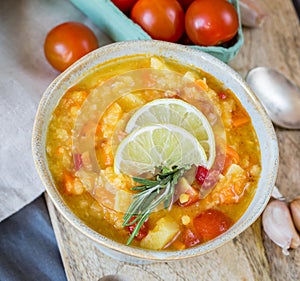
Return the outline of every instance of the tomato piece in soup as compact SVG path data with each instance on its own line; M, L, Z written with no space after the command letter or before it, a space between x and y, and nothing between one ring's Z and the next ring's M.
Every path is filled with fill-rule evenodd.
M194 218L193 223L195 230L196 234L200 237L205 241L207 241L213 239L228 230L233 224L233 222L231 218L230 218L222 212L218 210L213 209L209 209L201 213L196 217Z
M192 230L188 229L187 229L183 232L182 237L182 241L186 247L192 247L200 243L201 241L197 234L195 234Z
M139 230L139 231L135 237L137 240L141 240L148 234L149 230L148 226L146 221L145 221ZM137 225L137 223L133 223L133 224L126 226L127 229L130 233L131 234L134 232L135 228ZM129 223L133 222L136 217L132 217L129 222Z
M203 184L208 175L208 169L202 166L198 166L197 169L196 174L196 178L197 182L201 185Z

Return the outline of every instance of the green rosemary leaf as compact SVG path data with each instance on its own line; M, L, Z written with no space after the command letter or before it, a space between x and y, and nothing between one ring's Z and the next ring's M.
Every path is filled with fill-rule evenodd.
M175 185L177 184L171 183L170 184L170 191L164 202L164 207L165 209L169 209L170 208L172 203L173 203L173 199L175 190Z
M134 191L144 190L147 189L147 186L143 185L139 186L136 186L132 188L130 188Z
M141 204L144 203L140 200L136 200L132 202L128 209L123 218L124 219L123 226L127 226L128 224L128 223L134 215L138 214L141 207Z
M161 185L165 185L172 180L172 175L168 175L167 177L161 179L160 183Z
M142 185L151 186L155 186L157 183L157 181L147 179L136 177L131 178L136 182L142 184Z
M152 191L146 190L142 192L134 195L133 198L134 200L136 196L139 199L132 202L123 218L124 219L123 226L127 226L132 224L134 224L129 222L133 216L136 216L144 212L143 206L150 204L146 201L150 201L151 202L155 196L155 194L151 194L151 192Z
M156 180L151 180L137 177L133 177L133 180L143 185L134 187L131 189L139 192L133 195L133 201L129 207L123 218L124 220L123 226L136 225L127 242L127 245L129 245L138 233L143 224L148 218L153 211L162 203L165 209L170 208L172 204L175 187L180 177L182 177L183 173L191 167L189 166L179 167L175 166L171 168L165 167L160 167L159 170L160 171L156 176Z
M140 219L139 220L139 221L136 226L134 230L130 236L126 244L129 245L132 241L134 238L138 233L143 224L148 218L150 214L150 212L146 211L148 212L146 212L141 216L136 218Z

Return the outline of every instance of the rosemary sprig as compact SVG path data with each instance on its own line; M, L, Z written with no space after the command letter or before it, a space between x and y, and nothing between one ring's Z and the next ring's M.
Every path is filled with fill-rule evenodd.
M159 173L156 175L154 180L146 179L137 177L133 177L133 180L141 185L131 188L135 191L139 192L133 195L133 201L129 207L123 218L124 220L123 226L128 226L132 225L136 223L135 228L128 240L126 245L129 245L138 233L143 224L156 207L163 203L166 210L171 207L173 197L175 189L175 186L180 178L181 178L184 172L190 168L190 166L179 167L175 166L170 169L166 167L159 168ZM133 216L136 218L132 220Z

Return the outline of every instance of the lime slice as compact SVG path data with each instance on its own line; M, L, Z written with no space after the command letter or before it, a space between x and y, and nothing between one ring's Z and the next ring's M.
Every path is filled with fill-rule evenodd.
M207 168L210 169L214 162L216 153L215 148L215 141L212 129L208 121L202 112L192 105L179 99L167 99L157 99L148 103L135 112L127 124L125 131L129 133L138 128L155 124L172 124L184 129L196 137L196 138L204 149L207 156Z
M157 124L143 127L135 130L124 139L122 141L119 145L115 155L114 168L116 173L123 173L132 176L140 176L150 173L154 175L156 170L156 168L164 166L170 168L174 166L182 167L186 165L207 165L206 153L195 137L184 129L180 127L170 124L159 125Z

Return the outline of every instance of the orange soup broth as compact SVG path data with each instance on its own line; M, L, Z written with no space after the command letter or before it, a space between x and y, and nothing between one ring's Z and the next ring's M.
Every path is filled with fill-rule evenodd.
M66 203L76 216L80 218L86 225L103 235L121 243L126 243L129 236L128 231L122 227L122 220L123 214L118 214L101 205L85 188L84 184L76 178L72 150L72 131L77 117L82 105L93 89L109 78L131 70L150 67L150 56L136 56L113 60L108 63L98 66L79 82L68 90L61 99L54 111L48 128L46 148L49 168L58 190ZM180 65L175 61L164 58L160 58L169 69L183 74L187 72L192 73L214 91L214 97L222 111L222 118L226 135L226 145L232 147L238 154L238 164L245 172L247 176L247 181L241 194L227 201L222 197L221 201L217 194L208 196L187 207L180 207L175 203L170 211L161 210L152 214L148 220L149 229L153 228L157 220L168 213L182 228L193 228L192 219L203 211L209 208L217 209L223 212L235 222L241 217L249 205L255 193L257 186L261 169L259 144L255 132L248 115L235 95L221 83L207 73L190 65L186 66ZM151 100L163 97L163 93L153 90L133 92L141 104L137 101L131 105L121 98L110 105L117 103L122 112L116 128L123 128L133 111ZM95 145L99 163L102 170L113 166L113 159L108 159L107 165L104 160L99 159L103 156L103 146L99 145L103 140L103 133L98 125ZM182 225L182 215L188 215L191 219L190 225ZM242 115L243 119L234 126L233 118ZM66 171L70 177L69 189L66 183ZM134 240L131 245L139 247L139 241ZM176 250L172 243L166 250ZM123 188L130 190L130 184ZM233 196L231 193L225 195Z

